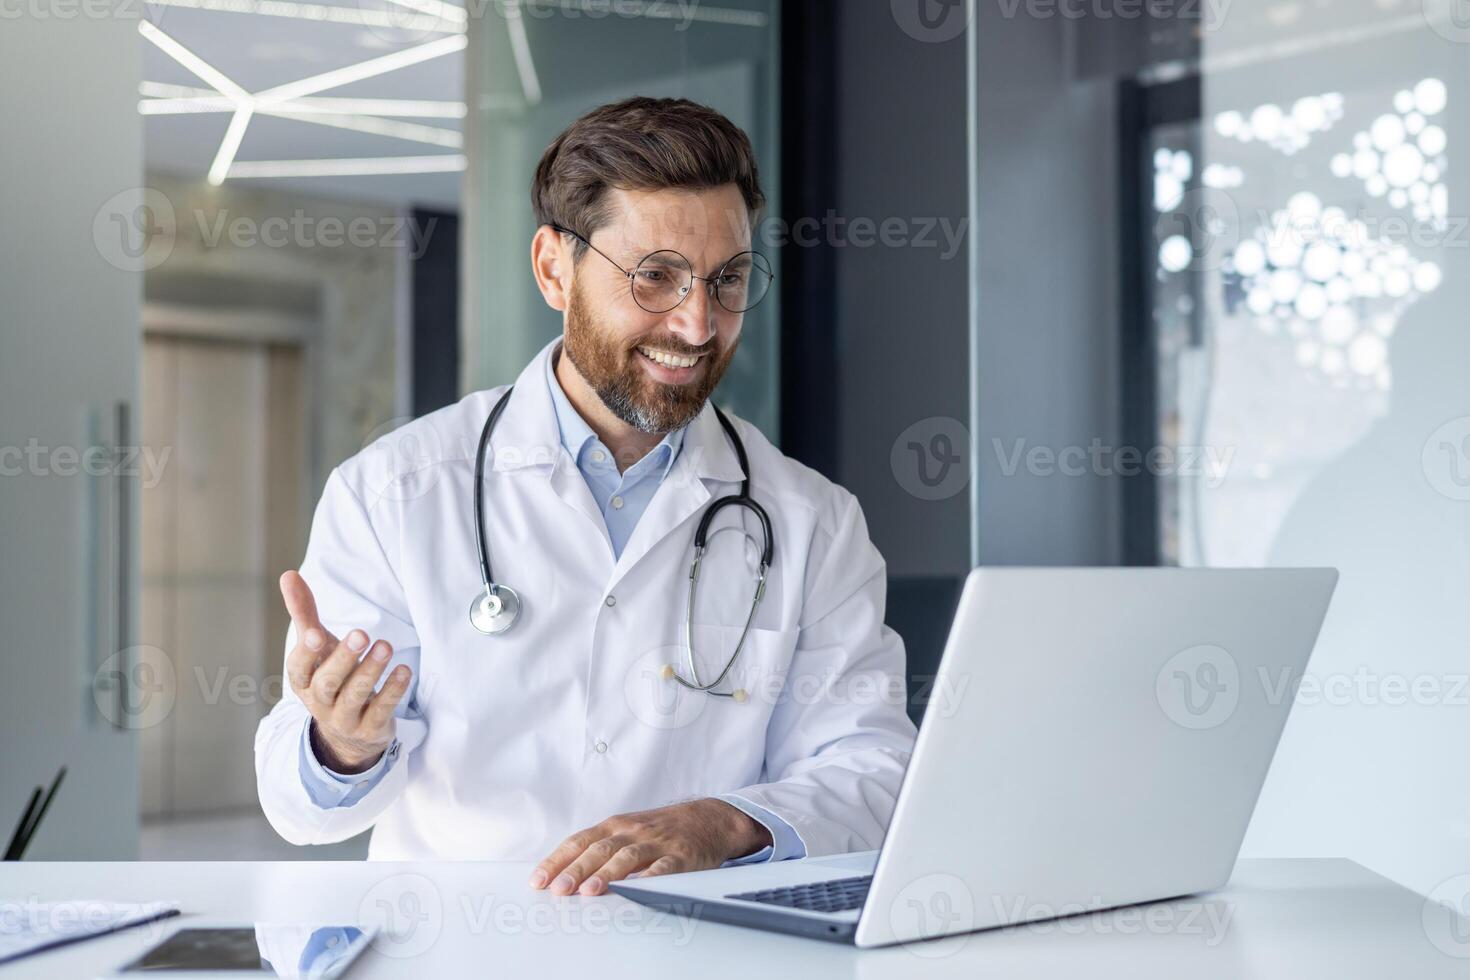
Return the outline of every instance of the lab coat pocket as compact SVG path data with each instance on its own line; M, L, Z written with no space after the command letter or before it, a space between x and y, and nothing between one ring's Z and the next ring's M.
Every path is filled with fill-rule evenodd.
M711 693L691 690L671 680L671 717L678 721L667 732L667 765L673 798L716 795L760 781L769 722L780 699L800 631L752 628L727 674ZM742 626L693 625L692 635L699 682L707 684L720 675L739 641ZM685 680L693 681L686 654L681 645L679 661L673 664Z

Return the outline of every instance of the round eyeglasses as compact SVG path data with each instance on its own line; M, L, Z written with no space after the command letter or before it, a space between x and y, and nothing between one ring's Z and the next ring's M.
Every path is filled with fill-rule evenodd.
M713 277L696 276L688 259L677 251L665 249L653 252L643 258L633 270L629 271L578 233L559 225L551 225L555 231L572 236L609 261L629 282L633 299L639 307L650 313L659 314L670 312L685 300L697 281L703 282L721 307L732 313L744 313L759 303L767 294L774 278L769 261L760 252L744 251L729 259Z

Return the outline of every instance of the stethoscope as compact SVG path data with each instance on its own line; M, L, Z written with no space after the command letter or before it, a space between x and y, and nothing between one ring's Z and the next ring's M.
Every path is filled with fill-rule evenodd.
M768 571L773 562L774 543L771 523L765 509L750 496L750 467L744 445L727 416L712 404L715 414L736 452L742 472L741 491L719 498L708 505L696 529L693 558L690 566L685 625L686 655L691 680L679 674L672 664L665 664L661 671L661 678L675 681L687 689L744 702L748 695L744 689L724 692L712 690L724 681L738 659L765 591ZM762 527L763 539L759 569L748 615L735 648L718 676L708 683L701 682L694 651L692 629L692 618L701 564L710 534L709 529L713 518L723 509L731 506L744 508L756 515ZM478 446L475 466L474 523L483 590L472 602L469 614L472 626L484 635L505 633L518 619L522 606L520 598L513 589L494 580L484 528L483 507L484 467L493 431L513 391L513 386L503 394L493 407L483 427ZM728 530L744 531L741 526L729 525L715 530L715 534Z

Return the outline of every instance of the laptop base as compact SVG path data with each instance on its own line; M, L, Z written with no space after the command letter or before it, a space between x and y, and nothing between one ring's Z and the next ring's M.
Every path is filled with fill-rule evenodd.
M703 901L673 894L640 888L631 883L615 882L609 884L609 890L642 905L699 921L709 921L794 935L849 945L853 944L857 920L845 921L791 913L775 906L763 908L753 903L749 906Z

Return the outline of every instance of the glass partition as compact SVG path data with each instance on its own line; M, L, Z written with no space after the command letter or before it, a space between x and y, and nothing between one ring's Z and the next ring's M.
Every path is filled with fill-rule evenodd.
M1336 566L1342 577L1316 652L1299 687L1280 687L1280 678L1250 679L1297 702L1246 843L1246 855L1347 855L1426 893L1470 867L1470 782L1456 778L1470 731L1470 662L1464 625L1470 581L1470 322L1466 316L1470 246L1464 180L1470 31L1437 4L1361 3L1315 5L1240 3L1201 38L1197 113L1148 130L1143 158L1151 188L1152 235L1144 236L1153 327L1155 443L1175 452L1179 465L1156 479L1156 536L1163 563L1222 566Z

